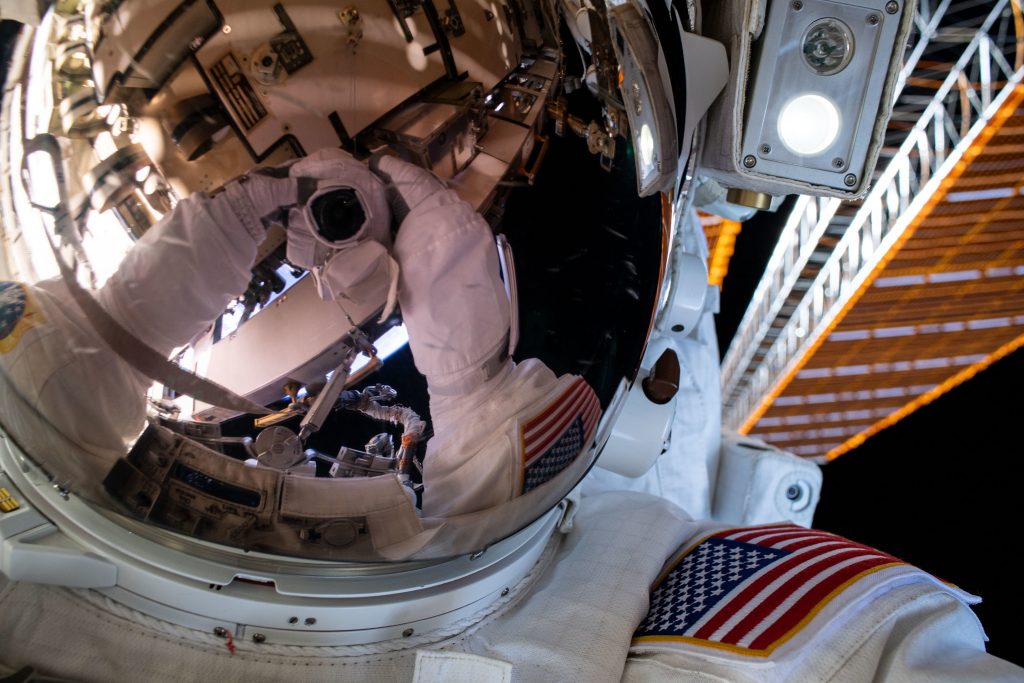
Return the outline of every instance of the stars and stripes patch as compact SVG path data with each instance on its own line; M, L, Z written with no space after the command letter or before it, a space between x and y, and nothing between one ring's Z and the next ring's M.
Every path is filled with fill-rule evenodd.
M601 412L599 402L593 389L581 378L576 378L564 391L539 414L523 423L520 428L521 451L523 455L522 494L548 481L568 466L592 441Z
M676 557L653 585L649 613L634 635L633 644L679 642L714 647L752 656L767 656L801 630L829 602L858 580L879 570L906 563L890 555L834 535L789 524L725 530L706 537Z
M14 282L0 282L0 353L5 353L13 349L18 343L22 335L28 330L45 321L41 313L37 310L24 285Z

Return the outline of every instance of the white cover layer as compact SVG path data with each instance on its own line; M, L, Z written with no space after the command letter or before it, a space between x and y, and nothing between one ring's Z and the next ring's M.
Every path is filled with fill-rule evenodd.
M717 312L714 301L705 301L706 310L702 313L695 329L684 335L676 335L662 330L658 331L676 353L680 363L680 379L668 450L657 459L649 471L639 477L626 477L600 468L600 461L584 482L584 495L613 490L627 490L649 493L669 500L699 519L710 519L718 469L721 438L720 366L713 313ZM681 228L677 249L707 261L708 247L703 228L695 212L690 212L679 220Z
M919 574L913 577L893 572L894 576L881 576L872 582L871 589L843 599L817 615L799 641L767 658L731 656L723 651L698 646L671 648L632 648L622 681L632 683L695 681L701 682L766 683L797 681L827 681L831 683L855 683L863 681L916 682L987 682L1024 680L1024 669L985 653L985 634L976 617L957 592L939 587Z
M126 441L137 435L145 422L145 392L151 381L129 367L97 335L61 280L27 286L29 309L37 321L0 359L0 423L21 445L63 483L84 494L95 494L114 461L126 453ZM241 218L235 209L242 205L230 189L214 199L198 194L182 201L174 211L139 240L98 295L99 302L125 328L154 349L165 355L194 337L222 313L228 301L246 289L262 230L252 213Z
M32 664L40 672L77 681L297 681L413 681L417 649L474 654L496 662L475 662L489 672L502 675L501 661L512 665L512 682L577 681L849 681L1007 681L1024 680L1023 670L984 653L984 633L960 594L919 572L886 575L846 599L835 599L789 648L770 659L734 657L709 648L635 650L629 655L630 636L648 609L648 588L666 557L712 529L689 520L677 507L651 496L623 492L603 494L586 500L566 537L556 538L535 569L496 610L488 609L459 635L432 642L430 635L357 647L311 648L236 641L234 654L213 634L180 628L102 601L95 593L0 580L0 663L12 669Z
M391 157L383 157L377 167L397 197L392 204L394 214L402 219L393 252L400 266L399 299L417 369L426 376L434 434L427 447L424 465L423 515L430 518L485 510L517 496L522 444L514 433L516 415L554 400L570 378L557 378L542 362L532 359L518 365L506 357L510 322L509 304L502 281L493 233L482 217L431 173Z
M719 372L713 317L708 311L702 317L694 336L670 342L679 359L681 373L668 450L657 459L651 469L640 477L630 478L596 467L583 483L584 495L613 490L625 490L649 493L666 499L693 513L697 519L710 517L721 439Z

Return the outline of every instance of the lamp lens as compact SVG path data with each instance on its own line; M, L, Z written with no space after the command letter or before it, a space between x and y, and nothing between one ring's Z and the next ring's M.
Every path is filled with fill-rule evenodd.
M641 164L645 171L651 164L653 159L654 145L653 136L649 125L643 124L640 128L638 139Z
M804 94L792 99L783 107L779 117L777 127L779 138L790 151L804 156L817 154L825 150L835 142L840 129L840 114L834 103L822 95L814 94Z
M836 18L825 18L811 24L804 36L802 50L804 61L819 75L832 75L841 71L850 63L854 50L853 34L846 24Z

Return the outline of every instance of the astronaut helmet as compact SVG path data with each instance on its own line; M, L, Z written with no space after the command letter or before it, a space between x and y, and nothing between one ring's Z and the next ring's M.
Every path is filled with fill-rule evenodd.
M639 62L609 37L640 4L550 10L542 3L489 4L387 3L341 8L312 2L276 3L132 1L57 3L15 43L3 111L5 270L0 348L4 401L0 481L97 561L86 571L59 570L54 582L113 591L137 610L151 611L155 590L178 590L177 620L191 625L204 595L235 614L254 582L275 587L264 616L288 643L302 638L292 629L295 596L322 597L301 624L334 633L341 596L408 594L412 586L445 584L467 605L520 579L538 558L572 491L600 454L641 367L648 338L669 304L671 250L689 153L654 162L618 87ZM591 28L587 51L562 50L557 28L583 11ZM361 630L391 633L399 623L382 616ZM491 576L468 592L451 582L470 574ZM620 76L594 72L619 54ZM347 579L344 589L317 584L324 577ZM658 126L675 130L670 108Z

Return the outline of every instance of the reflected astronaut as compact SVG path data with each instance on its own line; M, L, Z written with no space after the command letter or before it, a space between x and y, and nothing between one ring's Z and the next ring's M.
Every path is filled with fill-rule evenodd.
M471 5L444 12L431 1L342 9L301 2L254 8L214 2L141 2L54 10L42 24L56 34L89 33L90 85L49 84L66 95L86 86L131 114L111 153L83 178L64 172L101 145L96 113L62 105L64 137L33 130L33 116L12 117L11 101L33 90L31 77L4 104L5 123L15 122L27 183L8 200L29 239L30 217L53 248L60 277L0 283L0 666L43 680L587 680L1011 680L1021 671L984 653L983 634L968 606L975 598L879 551L809 528L817 469L789 455L722 435L706 249L686 184L695 129L727 73L722 47L697 35L697 9L666 17L666 6L639 2ZM524 193L542 177L544 112L554 127L584 136L588 152L629 172L607 177L617 192L664 193L636 210L624 241L655 255L638 270L631 321L593 345L614 350L585 358L594 370L561 371L558 354L514 355L522 327L510 250L495 237L511 186ZM355 80L406 55L433 80L408 89L371 113L367 98L331 116L313 106L317 81L337 73L322 55L349 56ZM375 347L396 319L399 310L429 406L386 405L405 393L367 384L378 366ZM142 233L101 287L88 291L100 259L88 252L89 220L112 210ZM402 427L397 451L385 436L328 453L309 447L338 418L337 407ZM575 85L602 103L601 115L587 125L557 93L565 76L558 32L565 21L590 63ZM329 344L290 335L234 375L231 356L280 319ZM30 194L49 176L30 157L48 148L60 201L48 207ZM598 283L563 281L550 299L587 291L584 315L595 318ZM519 258L520 271L557 239L542 233ZM666 18L683 37L662 52L653 36ZM280 265L309 275L268 296ZM242 325L222 335L226 307L246 301ZM454 110L422 147L410 133ZM688 53L685 94L666 65ZM74 82L74 48L52 68ZM166 110L182 114L173 124L146 128ZM21 53L45 54L45 29ZM182 364L223 382L221 387L181 370ZM140 217L163 206L163 217L147 227ZM196 396L186 420L178 391ZM377 45L380 64L367 65L366 45ZM427 441L419 477L415 449ZM471 64L466 82L454 63Z
M562 471L593 437L599 410L593 391L577 376L557 377L536 359L514 364L509 355L510 315L491 230L478 214L430 173L388 155L373 159L375 173L343 151L325 149L295 163L254 171L211 198L193 194L139 241L96 297L119 327L162 356L199 335L247 285L256 247L272 223L287 225L289 261L310 270L324 299L359 297L361 283L383 268L404 315L417 368L426 377L434 435L424 464L422 516L444 518L496 507ZM272 540L281 530L238 529L234 509L208 519L209 529L192 519L174 524L171 510L151 510L156 499L172 497L173 491L143 464L149 456L160 458L179 447L171 431L154 426L135 446L133 465L116 462L144 422L147 378L109 351L62 281L32 289L12 284L41 321L55 321L76 333L71 339L59 333L42 337L51 343L14 343L3 359L8 392L26 399L36 417L50 423L50 430L17 424L19 413L11 411L7 431L55 477L88 498L101 499L100 483L121 500L133 501L145 493L147 517L199 536L252 548L301 553L301 545ZM394 475L338 482L346 513L333 513L321 502L321 516L362 517L387 508L387 518L369 524L368 534L378 552L426 534L417 520L408 480ZM174 454L169 481L183 466L274 497L278 474L302 469L309 456L276 461L265 453L250 462L257 472L219 453L199 451L196 463ZM574 450L559 457L528 462L517 436L518 423L547 412L582 425ZM36 444L54 430L78 446L77 455ZM296 438L303 440L322 425L309 421L323 396L339 397L329 391L333 381L320 391ZM412 447L424 430L413 412L402 435L403 449ZM129 481L141 476L163 493L136 492ZM399 229L390 252L392 212ZM180 287L164 285L190 271ZM545 452L563 435L552 431ZM94 413L73 406L107 406ZM293 495L325 496L329 493L296 491ZM551 430L562 424L548 420L540 428Z

